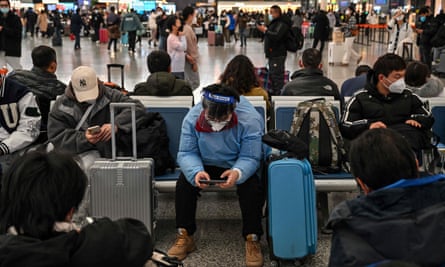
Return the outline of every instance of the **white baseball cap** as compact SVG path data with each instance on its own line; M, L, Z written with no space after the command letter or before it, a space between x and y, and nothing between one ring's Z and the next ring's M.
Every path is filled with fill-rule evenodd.
M96 99L99 94L99 90L98 86L97 75L94 69L90 67L86 66L81 66L75 69L74 68L71 78L71 82L72 86L76 99L80 102Z

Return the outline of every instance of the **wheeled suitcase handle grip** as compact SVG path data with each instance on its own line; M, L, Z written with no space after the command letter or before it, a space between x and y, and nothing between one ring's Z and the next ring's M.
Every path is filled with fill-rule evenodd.
M111 103L110 106L111 123L112 131L111 139L112 143L112 160L125 160L130 159L134 161L138 160L137 159L137 155L136 124L136 104L134 103ZM133 155L132 157L117 157L116 154L117 154L116 149L116 134L114 128L115 130L115 108L131 108L132 137Z

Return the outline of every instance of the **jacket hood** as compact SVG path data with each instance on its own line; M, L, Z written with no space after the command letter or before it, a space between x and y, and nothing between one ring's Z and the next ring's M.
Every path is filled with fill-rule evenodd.
M429 78L425 84L421 86L417 87L411 86L407 86L407 88L413 92L415 94L416 94L421 97L436 97L440 95L443 91L444 86L440 79L433 78Z
M141 222L131 219L122 219L112 223L109 219L99 219L97 223L92 224L85 227L79 232L73 231L58 234L49 239L43 240L26 236L4 235L0 235L0 265L3 267L25 267L29 266L38 267L54 267L65 266L78 267L99 266L116 267L120 266L133 267L141 267L151 257L153 248L151 238L146 228Z
M366 220L379 221L387 219L391 219L405 217L409 214L421 212L422 210L439 203L443 205L445 201L445 182L442 181L421 186L404 188L394 188L374 191L365 196L349 201L342 202L331 214L328 224L331 227L341 222L345 222L349 225L363 227L355 224L353 218L359 218L361 221Z
M151 75L147 78L147 84L150 89L155 95L164 96L171 95L168 93L172 91L174 87L176 82L176 78L173 74L166 72L158 72Z
M322 70L317 68L318 69L309 68L306 68L295 71L291 76L291 80L292 80L298 77L313 76L323 76L323 72Z

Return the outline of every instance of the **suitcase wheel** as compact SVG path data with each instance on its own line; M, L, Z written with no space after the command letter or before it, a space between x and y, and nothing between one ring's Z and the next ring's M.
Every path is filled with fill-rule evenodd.
M278 260L272 260L270 264L271 267L279 267L280 265L280 261Z

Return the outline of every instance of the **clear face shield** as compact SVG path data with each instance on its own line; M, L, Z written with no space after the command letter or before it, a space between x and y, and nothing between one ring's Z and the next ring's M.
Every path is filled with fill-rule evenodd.
M236 106L236 99L232 96L224 96L216 94L213 94L205 90L202 100L202 104L204 109L202 119L198 121L203 128L207 126L211 127L213 131L217 132L223 129L231 122L232 118L232 114Z

